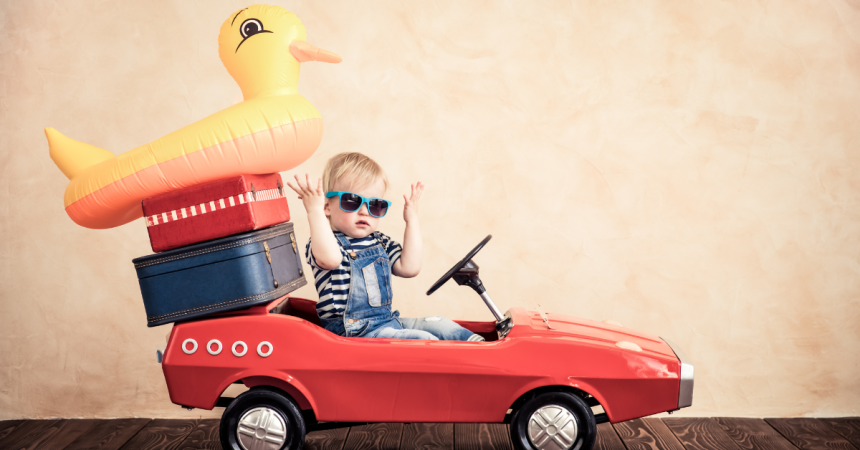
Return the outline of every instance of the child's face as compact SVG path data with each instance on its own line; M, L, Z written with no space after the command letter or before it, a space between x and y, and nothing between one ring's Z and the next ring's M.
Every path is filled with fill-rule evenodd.
M367 204L362 204L359 210L351 213L343 211L339 205L339 197L327 198L325 206L325 213L330 219L332 229L343 233L352 238L360 238L365 237L377 230L380 219L370 215L367 209ZM367 198L383 198L385 187L383 180L379 179L369 185L358 187L353 186L350 178L344 177L335 183L333 191L351 192Z

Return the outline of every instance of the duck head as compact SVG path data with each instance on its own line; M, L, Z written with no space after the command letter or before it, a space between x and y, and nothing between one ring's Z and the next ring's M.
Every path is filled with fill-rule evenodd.
M219 56L230 74L239 85L245 100L262 96L297 94L300 63L311 60L335 63L342 61L338 55L306 43L306 30L296 15L279 6L261 5L254 5L231 14L222 25L219 36Z

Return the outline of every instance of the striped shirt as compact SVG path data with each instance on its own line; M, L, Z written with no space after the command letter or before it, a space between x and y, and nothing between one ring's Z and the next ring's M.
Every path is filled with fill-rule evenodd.
M334 269L326 270L317 265L311 249L311 240L309 239L306 248L307 263L311 266L319 299L316 308L318 314L321 319L337 319L343 316L346 307L350 285L350 259L346 250L338 242L342 256L341 264ZM345 236L349 241L353 250L359 250L371 247L380 242L392 265L399 259L402 249L401 245L384 234L377 231L363 238L351 238L338 231L334 231L335 236Z

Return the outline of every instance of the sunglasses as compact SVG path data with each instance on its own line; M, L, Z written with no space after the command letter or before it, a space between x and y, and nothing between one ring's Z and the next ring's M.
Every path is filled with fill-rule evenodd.
M366 198L354 193L348 192L335 191L326 193L326 198L340 196L339 205L342 210L349 213L356 212L361 208L362 204L366 203L368 207L368 211L371 216L378 218L384 217L391 203L390 201L378 198Z

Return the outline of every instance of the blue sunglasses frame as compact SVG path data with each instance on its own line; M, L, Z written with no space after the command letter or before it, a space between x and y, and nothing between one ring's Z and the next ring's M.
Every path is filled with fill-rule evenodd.
M343 208L339 198L338 205L342 211L350 213L359 211L361 209L362 205L367 204L367 209L368 213L373 217L380 218L384 217L391 206L392 202L381 198L366 198L360 195L351 192L341 191L332 191L325 194L326 198L339 197L344 194L354 195L359 198L361 202L358 206L358 208L353 211L349 211ZM370 206L369 202L373 200L381 201L386 203L386 207L385 212L380 216L374 215L370 210Z

